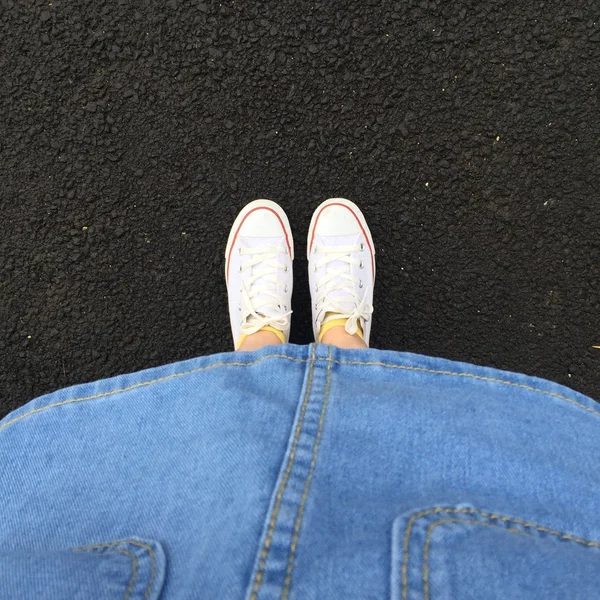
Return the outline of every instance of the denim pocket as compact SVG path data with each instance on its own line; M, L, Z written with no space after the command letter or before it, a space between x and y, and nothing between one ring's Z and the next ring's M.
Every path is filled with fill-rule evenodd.
M600 540L588 539L528 520L462 505L433 507L401 515L394 523L393 535L391 596L393 600L436 599L535 599L596 598L600 587Z
M162 548L157 542L132 538L126 540L90 545L64 550L45 551L41 550L22 550L0 551L0 599L73 600L87 600L91 598L98 600L158 600L163 584L166 562Z

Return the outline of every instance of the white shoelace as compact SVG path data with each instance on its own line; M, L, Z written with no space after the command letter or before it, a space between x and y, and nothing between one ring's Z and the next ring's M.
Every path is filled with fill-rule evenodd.
M367 302L367 293L362 294L362 299L356 292L356 288L363 288L363 281L351 274L351 265L361 265L361 260L352 258L352 253L363 250L364 245L346 246L315 247L314 251L315 255L324 254L323 258L314 264L317 270L326 267L326 274L320 279L318 288L316 305L317 313L317 330L325 322L332 319L343 318L347 319L345 326L346 332L353 335L357 332L359 320L368 321L373 311L373 306ZM342 267L335 268L327 265L337 261L345 263ZM355 309L350 312L341 303L341 302L353 304ZM338 292L334 299L330 296L332 292Z
M242 256L246 255L250 257L240 265L240 273L257 265L262 267L254 270L246 280L242 280L240 317L244 320L240 331L244 335L250 335L269 325L282 331L286 330L289 325L289 315L293 312L284 303L284 301L278 292L278 288L286 290L286 284L278 276L278 270L287 270L286 266L277 260L277 254L288 252L286 247L256 247L252 248L241 248L237 251Z

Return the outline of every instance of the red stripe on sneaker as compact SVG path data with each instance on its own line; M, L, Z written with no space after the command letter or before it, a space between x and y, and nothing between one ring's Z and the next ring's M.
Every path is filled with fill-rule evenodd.
M286 242L290 256L291 258L291 248L286 228L280 216L276 211L269 207L262 206L258 206L247 213L242 220L237 229L234 235L227 260L227 279L226 284L228 284L229 269L230 263L230 259L238 234L246 219L249 215L258 210L267 210L275 214L281 225L285 235Z
M365 231L357 215L351 208L344 204L340 203L330 203L325 206L320 210L315 219L312 235L309 248L309 253L312 249L318 220L322 212L327 208L331 206L340 206L345 208L350 211L355 218L362 232L371 253L372 275L374 280L375 275L374 258L374 254L373 249L369 241L369 237Z

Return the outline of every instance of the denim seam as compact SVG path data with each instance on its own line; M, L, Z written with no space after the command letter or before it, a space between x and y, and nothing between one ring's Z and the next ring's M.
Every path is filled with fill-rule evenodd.
M331 383L331 366L333 361L331 359L332 348L330 345L327 363L327 371L326 382L317 433L315 439L310 467L305 482L300 504L298 510L294 527L294 532L290 548L286 577L284 583L284 587L281 598L284 600L288 599L291 587L294 564L304 513L305 506L307 501L318 457L319 448L323 430L329 399L329 395Z
M111 543L82 546L74 548L75 551L81 551L104 548L110 548L125 543L146 549L149 552L151 561L151 572L150 581L144 594L144 599L147 599L154 585L154 581L156 572L155 557L153 549L150 545L131 539L123 539Z
M408 593L408 579L407 575L409 559L409 541L412 527L416 520L428 515L435 514L454 514L477 515L492 520L519 524L523 527L532 529L555 536L568 541L574 542L587 547L591 547L600 548L600 542L596 541L588 540L574 536L521 519L490 513L473 508L466 508L460 509L449 507L438 506L436 507L413 514L408 521L404 537L403 550L402 577L402 599L406 600Z
M283 355L275 354L262 357L254 361L245 363L241 362L221 363L217 363L179 373L175 373L153 380L137 383L127 387L97 394L90 396L68 399L45 406L33 409L4 423L0 424L0 429L5 428L31 415L51 409L60 406L73 403L77 403L105 397L133 390L142 387L148 386L175 378L193 374L218 367L233 366L252 366L270 358L283 358L295 362L306 363L308 359L299 359Z
M267 532L260 556L257 571L254 580L250 600L256 600L261 585L273 535L274 533L281 504L296 457L296 453L313 383L315 360L316 346L313 346L311 358L309 360L310 364L305 394L295 430L289 457L284 474L276 494L275 502L269 522L269 526Z
M0 424L0 430L36 413L42 412L52 408L72 403L76 403L109 396L128 391L141 387L148 386L177 377L188 375L218 367L229 366L251 366L271 358L281 358L300 363L306 363L311 359L301 359L279 354L275 354L262 357L254 361L243 363L238 362L226 363L217 363L179 373L175 373L158 379L138 383L128 387L85 397L69 399L31 410L4 423ZM327 360L339 365L351 365L378 366L395 369L469 378L515 387L550 396L565 401L596 415L600 416L599 412L572 399L554 392L504 380L476 375L472 373L446 371L401 365L397 365L374 361L363 362L359 361L340 361L328 358Z

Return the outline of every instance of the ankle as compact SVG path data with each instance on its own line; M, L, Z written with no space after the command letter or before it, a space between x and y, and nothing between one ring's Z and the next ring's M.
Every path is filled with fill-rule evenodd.
M365 349L368 347L358 333L352 335L347 332L343 326L335 326L328 330L323 336L321 340L322 343L336 346L341 348L352 349Z
M270 331L260 330L253 334L245 336L237 349L239 351L250 351L257 350L266 346L273 345L278 345L282 343L278 336Z

